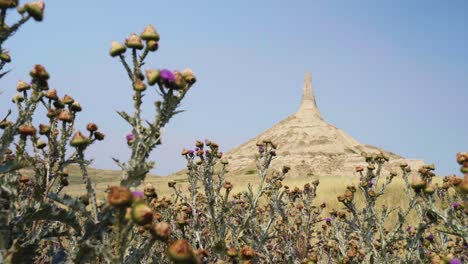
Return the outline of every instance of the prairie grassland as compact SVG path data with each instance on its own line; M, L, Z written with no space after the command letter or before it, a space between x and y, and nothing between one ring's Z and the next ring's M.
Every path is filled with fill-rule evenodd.
M283 181L285 186L289 186L291 190L295 187L303 188L304 184L309 183L317 179L320 181L315 202L317 206L325 202L329 211L333 209L340 210L344 208L342 204L337 200L337 196L343 194L347 185L353 185L357 186L359 182L358 177L338 177L319 177L297 178L287 178ZM384 195L379 199L377 204L380 208L383 205L390 209L395 208L407 208L408 202L404 180L397 176L387 188ZM188 187L187 180L187 176L182 172L168 176L147 175L145 182L153 184L159 197L170 197L174 195L173 190L168 187L168 182L175 181L182 191ZM104 199L106 194L105 191L108 186L119 185L121 171L90 169L89 173L96 186L99 199ZM242 175L228 175L225 181L230 181L234 186L231 193L236 193L246 191L250 182L255 192L260 181L258 175L250 173ZM70 186L66 187L64 192L75 197L86 193L85 185L81 181L78 168L69 168L70 178ZM355 200L358 207L360 208L365 207L363 198L358 190ZM414 212L407 218L407 222L413 224L417 218ZM392 225L396 219L396 213L389 220L387 224ZM442 183L442 177L434 177L434 183ZM385 181L385 177L380 177L379 186ZM144 184L135 189L138 190L143 190Z

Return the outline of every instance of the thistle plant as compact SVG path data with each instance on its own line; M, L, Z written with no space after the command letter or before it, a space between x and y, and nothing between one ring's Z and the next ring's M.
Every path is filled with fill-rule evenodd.
M32 19L39 22L43 20L45 5L44 1L38 1L27 3L23 5L19 5L19 0L1 0L0 3L0 71L1 71L6 64L11 62L11 57L8 50L4 49L3 46L4 42L18 31L21 26L25 24L28 20ZM16 12L20 15L20 19L10 25L6 25L6 18L8 14L11 10L16 8ZM4 76L8 71L6 72L0 72L0 77L0 78Z
M30 82L19 81L16 89L18 93L13 96L12 101L16 106L18 119L14 122L8 120L9 113L1 122L3 131L2 138L2 149L3 153L0 165L1 170L2 210L1 214L2 228L1 250L7 260L12 262L30 261L35 255L34 250L40 248L45 239L53 234L66 235L66 225L72 227L77 233L82 231L81 221L76 212L64 210L51 200L64 200L74 201L70 196L57 197L59 193L68 185L68 167L73 164L77 164L80 168L87 191L86 201L91 205L90 219L94 222L98 222L98 215L95 189L90 180L86 169L90 162L86 160L84 154L85 150L96 141L104 140L105 135L99 131L96 124L90 123L87 127L90 136L86 136L79 131L75 133L74 123L78 114L82 109L80 103L68 95L59 98L57 90L49 88L49 74L43 66L37 64L30 73L31 78ZM37 113L38 107L43 107L45 114L39 122L46 121L37 125L33 124L40 118ZM51 249L38 257L47 260L55 249ZM14 150L8 148L8 142L12 142L15 146Z
M181 112L178 108L181 102L190 88L196 81L196 77L190 69L182 71L170 71L166 69L148 69L145 76L141 69L148 54L157 51L160 38L159 34L152 25L148 25L140 35L133 33L126 39L124 45L115 41L111 45L110 56L119 58L129 78L133 88L133 102L134 110L132 114L121 111L117 112L132 128L131 134L126 137L131 150L131 156L128 162L124 163L114 159L123 171L123 175L121 185L132 187L138 186L144 179L146 175L154 166L154 162L148 160L150 153L155 147L161 143L162 130L174 115ZM153 121L143 120L141 107L143 103L143 98L148 85L155 86L161 99L154 102L156 112ZM130 58L125 58L128 48ZM130 65L127 60L131 60L131 67Z
M391 205L383 205L381 209L376 206L377 200L384 195L388 186L398 174L392 171L386 178L384 183L378 184L381 177L381 168L388 159L384 154L374 155L363 153L368 164L366 172L362 165L355 169L360 175L359 187L349 186L343 195L338 196L338 201L344 205L344 211L332 211L328 221L329 231L324 232L324 236L329 236L330 240L327 247L318 253L326 259L340 259L346 263L421 263L425 262L440 263L447 263L452 259L463 260L467 256L460 253L466 250L467 242L467 233L466 210L462 211L467 200L467 192L462 183L468 181L465 173L465 180L452 176L444 178L444 185L440 187L432 183L434 165L426 165L422 167L410 178L411 168L405 163L401 164L402 176L405 182L408 204L406 208L391 208ZM406 221L411 212L416 212L420 222L411 224ZM463 172L466 165L466 154L461 152L457 156ZM355 198L358 194L363 197L365 206L361 208L356 205ZM389 217L395 214L398 220L390 227Z

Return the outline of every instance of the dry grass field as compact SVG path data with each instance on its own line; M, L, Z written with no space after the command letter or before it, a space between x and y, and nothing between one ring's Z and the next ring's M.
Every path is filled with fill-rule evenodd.
M320 181L315 202L317 206L325 202L329 210L334 209L339 210L343 208L342 204L338 202L337 197L345 191L347 185L357 185L359 183L358 176L354 177L336 177L318 177L296 178L286 178L283 185L293 188L297 186L301 188L304 184L309 183L317 179ZM389 208L399 207L400 208L406 208L408 204L405 188L404 180L400 177L395 177L383 196L378 202L379 206L385 205ZM145 183L150 183L154 185L159 197L171 197L174 193L168 186L168 182L175 181L179 187L184 191L187 187L187 177L183 172L179 172L169 176L159 176L150 174L146 178ZM89 172L93 181L96 185L99 200L104 199L106 194L105 191L108 186L119 185L121 171L108 170L90 169ZM236 175L228 175L226 179L234 185L232 193L246 191L249 183L253 186L255 191L260 181L254 169L244 169L244 174ZM78 196L86 193L85 185L82 182L79 170L72 166L69 170L70 186L66 187L64 192L73 196ZM364 205L363 196L357 195L355 200L357 205L362 208ZM435 177L433 182L441 184L443 177ZM410 215L407 221L410 222L416 220L416 215ZM143 190L143 184L135 189L138 190ZM390 226L395 219L390 218ZM379 182L380 184L384 182L384 177Z

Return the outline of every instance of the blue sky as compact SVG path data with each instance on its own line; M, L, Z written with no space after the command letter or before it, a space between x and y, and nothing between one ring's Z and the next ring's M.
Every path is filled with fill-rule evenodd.
M122 41L132 32L140 33L147 24L153 24L161 34L160 50L148 58L147 68L193 69L199 79L182 106L187 111L175 117L164 131L163 144L151 157L157 164L156 174L168 174L184 167L184 161L179 152L184 147L191 147L195 140L209 138L219 143L222 150L227 151L260 133L297 110L305 71L311 70L319 108L324 118L330 123L342 129L361 142L381 147L409 158L420 158L437 165L436 172L441 174L458 173L455 152L468 150L466 113L468 96L468 2L463 1L235 1L68 1L46 0L46 13L43 23L30 22L4 45L10 50L13 61L7 68L13 71L1 80L0 112L5 112L18 79L28 80L28 73L34 64L43 63L51 74L51 86L81 102L84 109L76 126L83 129L87 122L96 122L107 136L105 141L92 147L89 155L95 159L94 166L100 168L117 168L110 157L126 159L129 153L124 137L130 129L114 111L131 109L131 84L118 61L107 55L112 40ZM150 118L152 111L149 99L145 115ZM157 96L149 92L147 99Z

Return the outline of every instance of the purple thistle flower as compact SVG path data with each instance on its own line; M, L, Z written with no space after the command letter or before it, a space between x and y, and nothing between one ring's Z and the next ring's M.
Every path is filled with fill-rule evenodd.
M406 229L407 232L411 231L412 227L410 226L409 225Z
M454 258L450 260L449 264L463 264L461 260L457 258Z
M197 147L196 146L195 151L199 151L201 149Z
M170 71L166 69L162 69L160 72L160 75L163 81L169 82L173 82L175 79L175 78L174 74Z
M374 186L375 184L375 179L374 181L373 179L368 182L368 183L370 187Z
M286 235L285 238L286 241L290 241L290 236Z
M195 154L194 153L194 150L188 150L188 154L191 155Z
M134 135L132 134L127 134L126 137L127 142L128 141L132 141L134 139Z
M331 218L330 217L326 217L328 218L325 218L325 222L328 224L332 223L331 222Z
M427 236L427 238L429 241L433 241L434 240L434 236L431 232L431 234Z
M458 202L454 202L452 205L453 209L457 210L460 205Z
M133 191L132 193L134 197L138 199L140 198L144 198L144 193L141 191Z

